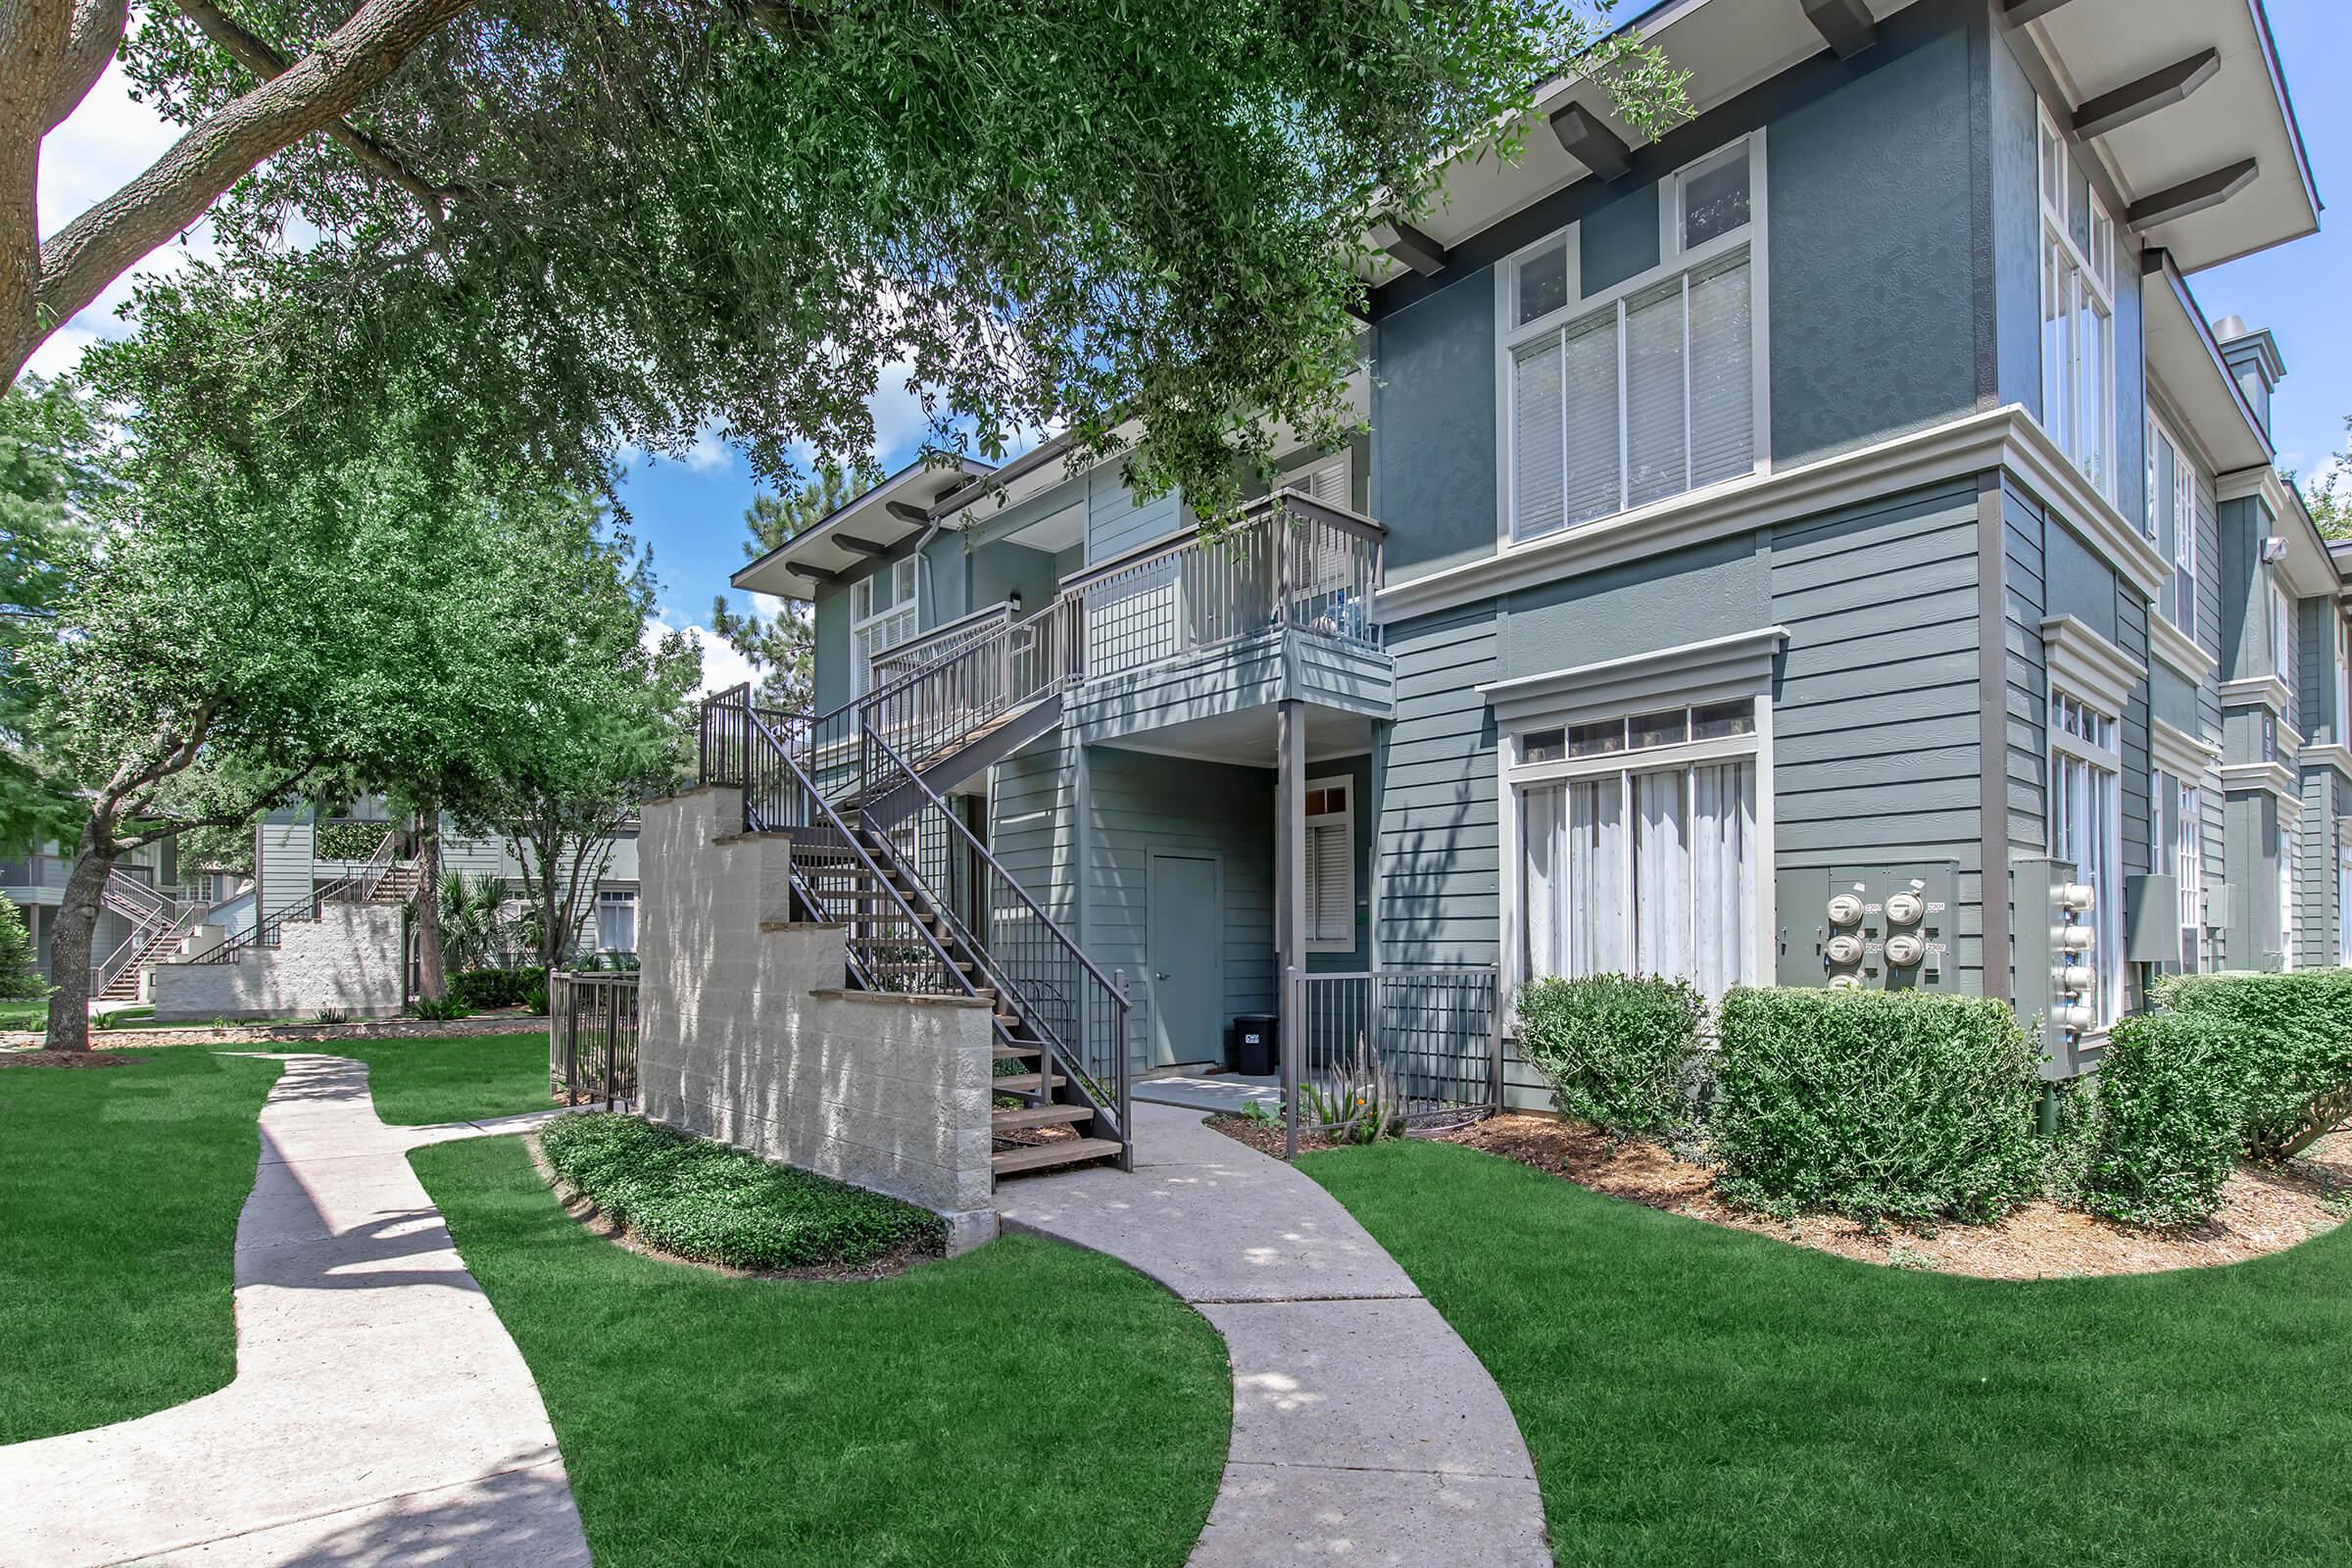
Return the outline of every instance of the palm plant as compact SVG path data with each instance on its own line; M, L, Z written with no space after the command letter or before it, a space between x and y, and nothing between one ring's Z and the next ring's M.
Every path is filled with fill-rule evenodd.
M451 869L442 874L437 888L443 956L447 968L453 972L484 967L495 962L514 942L514 921L503 911L513 895L507 879L487 874L467 874Z

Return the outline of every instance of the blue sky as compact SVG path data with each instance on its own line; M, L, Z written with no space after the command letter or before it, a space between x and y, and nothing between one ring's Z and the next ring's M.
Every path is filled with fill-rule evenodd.
M2193 276L2194 294L2211 318L2235 314L2278 336L2288 372L2274 401L2275 433L2281 464L2309 478L2344 444L2344 419L2352 409L2352 99L2329 89L2328 68L2352 56L2352 5L2343 0L2268 0L2268 9L2323 200L2335 195L2347 205L2324 216L2321 234ZM674 628L706 628L713 596L729 592L725 579L743 561L743 514L756 489L742 458L710 439L682 460L635 459L622 491L639 537L652 547L662 587L659 619ZM134 176L172 141L172 131L126 94L119 70L111 69L83 104L43 145L39 219L45 234ZM888 472L915 455L924 427L899 369L885 369L874 404L881 467ZM32 368L51 374L70 367L89 340L122 330L112 311L129 291L124 281L74 319L36 355ZM706 641L706 680L714 689L741 678L745 665L731 651ZM150 256L141 270L170 269L177 247ZM185 243L202 248L201 230Z

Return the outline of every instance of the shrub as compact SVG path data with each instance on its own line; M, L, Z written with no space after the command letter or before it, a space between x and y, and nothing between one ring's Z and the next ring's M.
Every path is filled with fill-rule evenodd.
M1524 988L1517 1004L1519 1050L1552 1086L1560 1111L1617 1134L1671 1136L1690 1126L1697 1102L1698 1034L1705 1004L1697 990L1682 980L1608 974L1573 979L1545 979Z
M544 976L535 972L525 992L521 1004L525 1011L537 1015L546 1016L550 1007L548 984Z
M448 976L448 994L469 1007L488 1008L522 1004L533 985L543 983L540 971L534 967L469 969Z
M313 1021L320 1025L339 1025L348 1022L350 1015L347 1009L337 1006L329 1006L316 1010Z
M1403 1133L1406 1123L1406 1099L1392 1070L1359 1037L1352 1052L1331 1065L1326 1084L1303 1083L1300 1124L1343 1144L1367 1144Z
M2273 974L2224 974L2170 977L2156 988L2159 1004L2178 1014L2213 1019L2229 1025L2244 1102L2239 1128L2245 1152L2261 1159L2278 1157L2307 1130L2314 1105L2352 1085L2352 970L2330 969Z
M2196 1223L2216 1210L2238 1149L2246 1100L2239 1030L2216 1018L2189 1012L2128 1017L2115 1023L2098 1060L2096 1128L2088 1161L2081 1179L2080 1201L2092 1212L2136 1225L2175 1226Z
M392 824L385 821L337 820L318 823L315 831L314 854L320 859L367 861L375 856Z
M417 1018L428 1021L452 1021L471 1016L470 1010L455 995L438 1000L418 998L412 1008Z
M2037 1059L2009 1006L1995 1000L1916 992L1754 989L1733 991L1722 1007L1713 1128L1720 1191L1776 1211L1823 1207L1862 1217L1992 1219L2039 1190L2042 1155L2034 1131L2038 1094Z
M680 1256L736 1267L760 1269L872 1263L909 1246L936 1250L945 1237L944 1221L922 1208L625 1114L594 1113L558 1118L541 1131L541 1146L552 1168L599 1209L652 1246Z
M37 953L23 913L12 901L0 896L0 1000L35 1001L47 998L52 989L39 973Z

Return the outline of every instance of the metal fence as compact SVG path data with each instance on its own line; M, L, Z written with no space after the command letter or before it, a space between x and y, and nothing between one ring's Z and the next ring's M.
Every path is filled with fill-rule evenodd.
M1440 1127L1474 1119L1500 1107L1502 1096L1502 1038L1496 967L1412 968L1348 973L1295 973L1290 1026L1298 1031L1302 1099L1299 1127L1310 1128L1320 1119L1312 1113L1319 1097L1327 1104L1336 1086L1348 1082L1366 1061L1377 1063L1394 1092L1396 1107L1408 1128Z
M606 1109L635 1108L638 1097L639 976L632 972L556 971L550 975L549 1017L551 1090L571 1106L602 1102Z

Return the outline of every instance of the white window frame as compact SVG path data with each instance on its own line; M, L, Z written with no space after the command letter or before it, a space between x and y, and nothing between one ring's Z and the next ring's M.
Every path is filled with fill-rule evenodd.
M2336 916L2338 925L2337 963L2338 967L2352 967L2352 841L2344 841L2340 827L2338 833Z
M872 687L872 662L876 657L920 635L920 575L917 556L909 555L859 579L852 587L852 697L864 696ZM902 633L874 646L867 646L865 634L871 629L902 619L906 623ZM870 609L874 580L887 575L893 589L892 603L878 612Z
M2352 639L2348 639L2346 618L2340 610L2332 610L2329 616L2332 629L2332 681L2334 704L2332 742L2339 746L2352 745Z
M2292 833L2281 819L2278 833L2279 855L2279 906L2280 963L2281 971L2292 971L2295 967L2294 913L2294 865L2295 848Z
M2169 858L2178 889L2180 961L2185 972L2200 972L2203 966L2202 867L2202 787L2159 768L2151 794L2151 844L2159 872ZM2170 837L2163 831L2164 808L2169 801L2178 832Z
M2271 602L2270 625L2273 657L2273 672L2291 689L2295 685L2291 655L2291 608L2278 564L2273 563L2269 569L2268 579Z
M638 951L638 892L631 889L598 889L593 911L596 927L598 952L620 952L633 954ZM626 948L609 947L605 941L604 918L607 907L617 908L625 905L628 911L629 929L629 944Z
M2145 539L2161 548L2160 446L2174 453L2173 501L2178 521L2171 565L2175 585L2176 626L2193 642L2198 635L2197 582L2198 470L2184 442L2178 438L2168 420L2151 411L2147 422L2143 521Z
M1770 473L1769 220L1764 129L1758 128L1682 166L1659 180L1659 263L1587 298L1582 292L1581 220L1512 253L1496 268L1497 545L1501 551L1552 539L1639 511L1684 503L1690 496ZM1626 300L1675 276L1690 273L1742 249L1748 252L1751 342L1751 466L1747 472L1628 508L1624 392L1624 308ZM1520 346L1611 308L1617 309L1619 344L1619 510L1520 540L1516 536L1517 497L1516 421L1513 404L1513 355ZM1687 250L1682 243L1684 192L1689 177L1709 170L1743 145L1749 162L1749 219L1742 226ZM1520 264L1555 246L1563 247L1567 301L1558 309L1524 323L1517 322Z
M1339 825L1348 848L1344 873L1343 918L1348 930L1343 939L1322 935L1309 936L1302 945L1307 953L1346 954L1355 951L1354 925L1357 895L1355 861L1354 813L1356 803L1356 784L1351 774L1307 779L1302 789L1309 794L1318 790L1345 789L1345 809L1306 814L1301 823L1301 849L1308 844L1308 831L1319 826ZM1321 901L1313 855L1305 854L1306 901L1310 921Z
M2042 428L2105 499L2115 499L2118 480L2120 378L2115 318L2116 269L2123 228L2094 191L2086 189L2089 252L2076 242L2071 228L2074 165L2067 136L2046 103L2038 105L2037 192L2042 220L2037 255L2042 368ZM2103 351L2097 364L2086 368L2080 344L2064 368L2048 363L2048 324L2051 318L2053 270L2048 248L2054 243L2070 268L2069 282L2084 285L2101 329ZM2052 416L2053 391L2066 396L2069 416L2063 422ZM2061 172L2053 200L2050 158L2053 150L2060 156ZM2096 433L2099 446L2094 454L2080 439L2085 432ZM2076 298L2071 287L2065 320L2073 320ZM2082 408L2086 389L2093 407Z
M2049 800L2045 805L2048 852L2054 858L2072 859L2078 874L2094 889L2093 920L2097 936L2092 951L2097 982L2094 1030L2102 1031L2121 1015L2124 999L2122 950L2121 877L2122 758L2116 739L2122 717L2078 690L2052 682L2045 715ZM2087 866L2059 842L2060 811L2057 801L2068 766L2084 767L2104 828L2099 846L2102 863ZM2069 733L2059 720L2062 702L2099 720L2088 737Z
M1754 984L1771 985L1775 973L1774 907L1776 854L1773 824L1772 707L1768 690L1670 695L1619 704L1600 711L1585 710L1558 719L1536 717L1514 720L1505 741L1501 773L1502 854L1501 920L1506 989L1512 995L1530 979L1524 907L1527 849L1522 831L1527 790L1617 776L1629 792L1632 774L1689 769L1710 763L1746 761L1755 769L1755 819L1752 849L1755 859L1754 946L1746 965ZM1637 717L1681 707L1695 709L1729 702L1752 702L1752 724L1745 734L1542 761L1526 760L1530 737L1580 724ZM1637 912L1630 898L1622 917L1631 923ZM1629 866L1626 887L1634 886ZM1630 932L1625 951L1633 951Z

